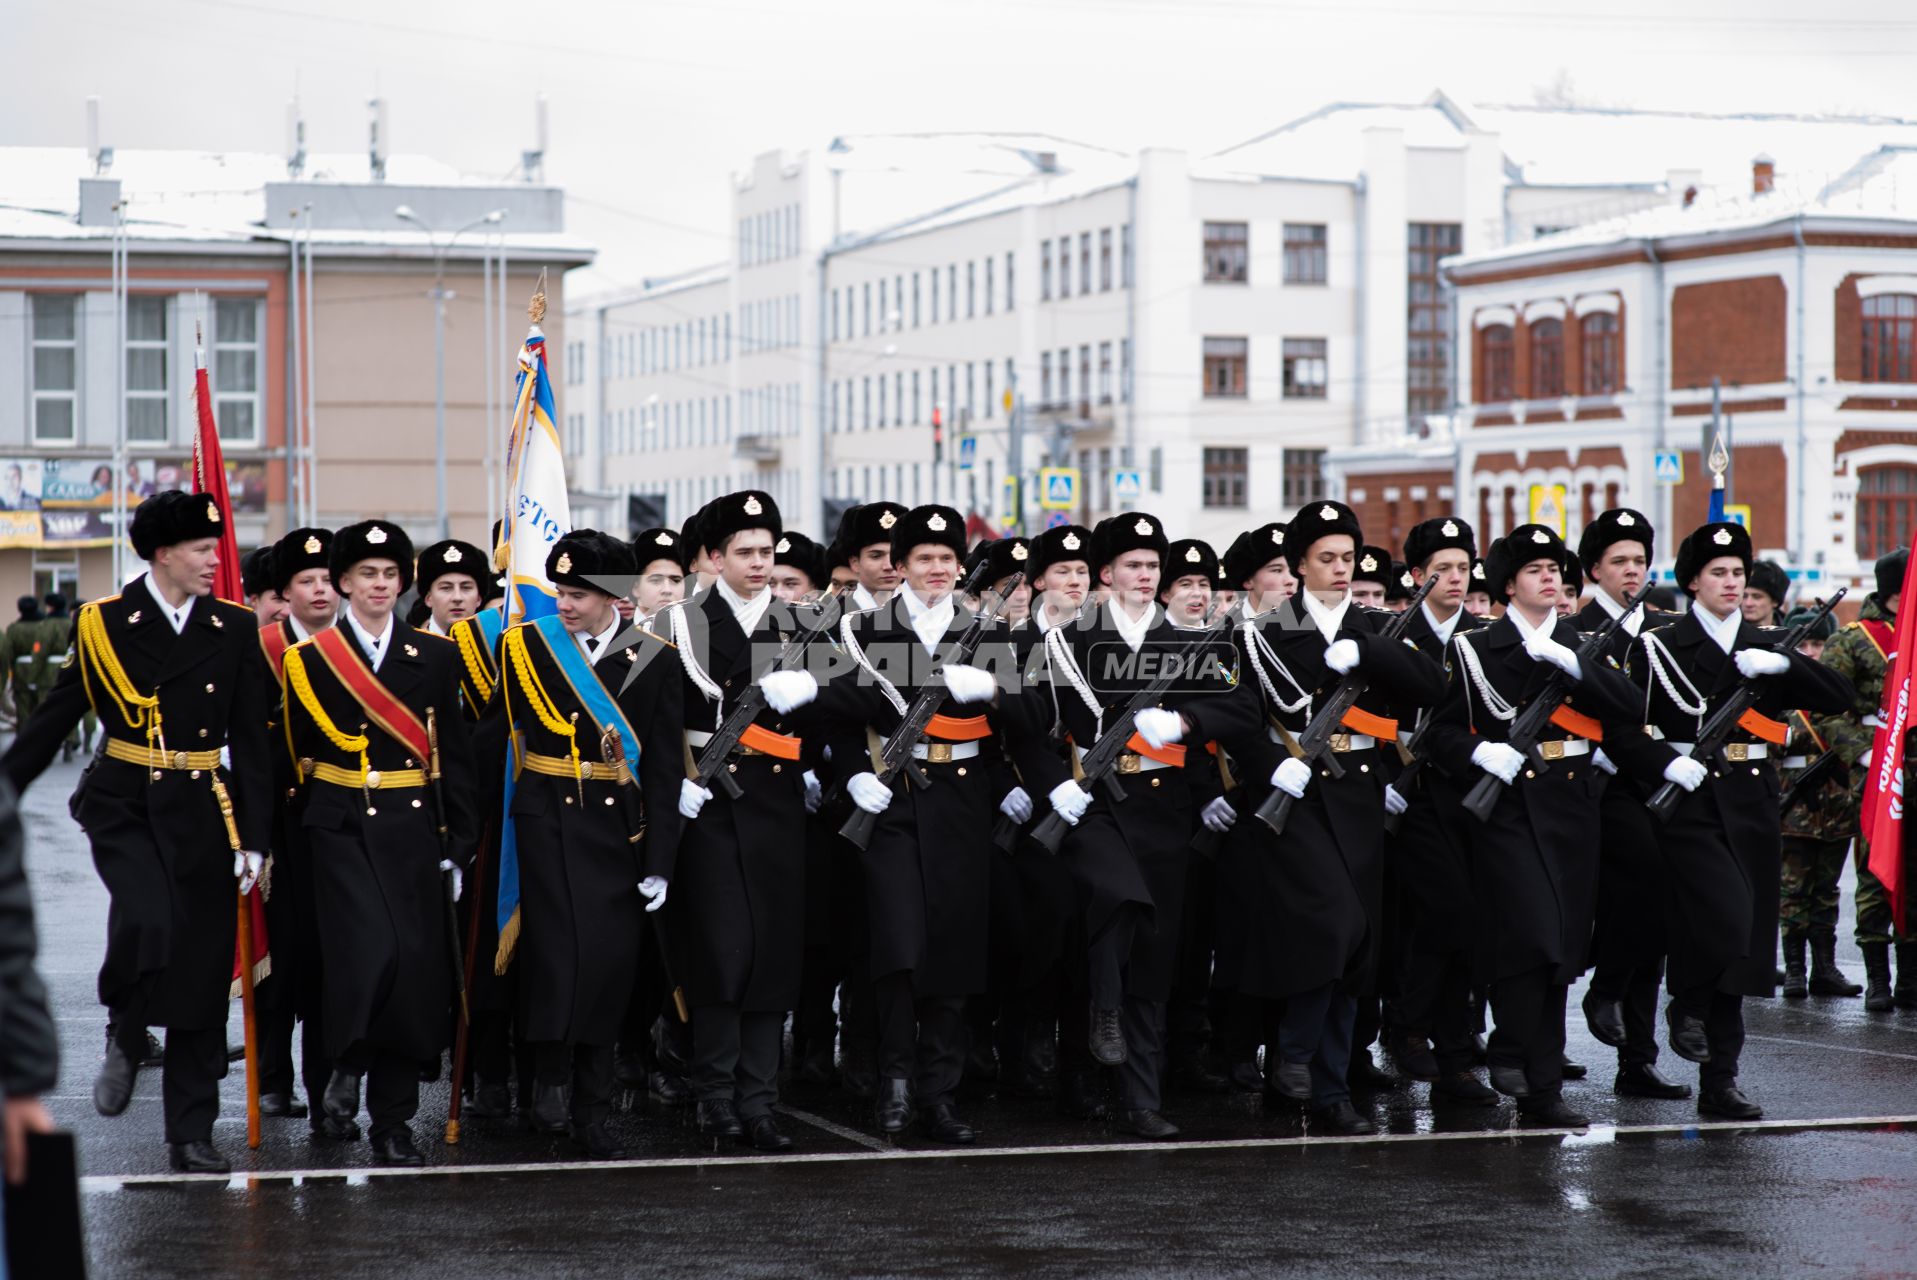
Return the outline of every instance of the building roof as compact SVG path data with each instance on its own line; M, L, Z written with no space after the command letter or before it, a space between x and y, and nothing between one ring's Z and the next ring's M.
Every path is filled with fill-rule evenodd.
M394 217L393 207L424 190L481 200L496 192L509 199L518 187L489 178L473 178L429 157L402 154L387 158L383 181L373 181L365 153L309 156L300 179L289 177L286 157L269 153L117 150L103 175L84 148L0 147L0 242L105 243L114 238L111 225L82 225L80 192L82 180L97 177L119 181L129 240L237 248L248 243L285 240L291 228L266 226L267 188L295 183L323 197L333 216L311 235L323 252L430 253L429 236ZM513 231L510 217L500 225L509 253L523 257L589 262L595 250L579 238L559 231ZM479 256L479 237L459 241L449 256ZM550 189L524 185L526 193L545 193Z

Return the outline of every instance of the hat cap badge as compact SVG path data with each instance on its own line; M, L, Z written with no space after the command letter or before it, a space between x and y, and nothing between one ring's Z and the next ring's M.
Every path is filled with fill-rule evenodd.
M1541 529L1534 529L1531 540L1536 544L1547 544L1550 540L1549 534L1545 530Z
M743 512L748 515L760 515L764 509L755 496L749 496L745 500L742 507Z
M1079 549L1081 545L1081 541L1076 533L1067 533L1061 541L1061 545L1067 550L1075 550Z
M1457 537L1460 531L1458 526L1455 521L1448 520L1443 523L1440 531L1443 536L1448 537Z
M303 544L304 554L313 555L319 554L322 549L321 540L316 536L309 536Z
M462 558L462 554L458 547L447 547L443 557L446 563L458 563Z
M560 574L567 574L571 572L573 563L569 553L562 552L555 563L555 571Z
M386 530L382 527L375 525L366 534L366 543L373 545L382 545L389 539Z
M1189 563L1197 564L1201 562L1202 558L1198 548L1195 546L1188 548L1184 559Z
M1482 563L1473 563L1471 574L1473 578L1481 580L1485 578L1485 572Z
M1027 559L1029 555L1029 551L1027 545L1022 542L1018 542L1013 545L1010 554L1012 559L1016 561L1023 561Z
M782 554L789 553L791 549L790 539L782 537L775 546L775 553Z
M1281 527L1274 527L1271 531L1271 540L1274 545L1283 545L1284 539L1284 529Z
M1360 568L1366 572L1373 572L1378 568L1376 558L1367 554L1360 562Z
M1140 536L1150 536L1153 532L1153 528L1151 524L1148 520L1141 518L1135 523L1134 528L1135 533Z
M1413 574L1407 570L1400 578L1401 585L1408 589L1413 589L1415 586L1415 579Z
M1727 529L1718 529L1713 536L1713 540L1716 545L1723 546L1729 545L1732 541L1732 536Z
M1319 514L1319 518L1326 521L1331 521L1337 519L1337 511L1331 505L1325 505L1320 508Z
M1635 520L1630 512L1620 512L1616 519L1616 523L1620 526L1625 527L1630 527L1635 524Z
M220 522L220 514L216 504L210 499L207 504L207 519L211 522L216 524Z
M941 514L933 513L926 521L926 527L933 532L942 532L947 528L947 522Z
M655 544L663 546L673 545L674 541L673 536L668 532L662 531L655 537Z
M890 530L897 522L898 517L895 512L888 510L881 514L878 522L881 529Z

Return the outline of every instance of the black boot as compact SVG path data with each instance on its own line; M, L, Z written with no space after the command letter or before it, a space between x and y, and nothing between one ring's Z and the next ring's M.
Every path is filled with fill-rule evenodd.
M958 1118L952 1103L942 1102L930 1107L924 1118L924 1129L927 1136L937 1141L955 1144L968 1144L974 1141L976 1136L975 1129Z
M1917 1009L1917 943L1901 942L1896 945L1897 972L1893 996L1894 1004L1901 1009Z
M697 1102L695 1120L697 1129L701 1134L738 1138L744 1136L745 1128L731 1099L720 1098L716 1099L702 1099Z
M1811 994L1806 968L1806 952L1807 940L1802 934L1784 935L1782 946L1784 958L1784 977L1781 994L1785 998L1803 998Z
M1682 1059L1700 1064L1711 1061L1711 1052L1703 1021L1680 1010L1674 1000L1665 1008L1670 1046Z
M336 1067L330 1077L321 1097L321 1110L324 1116L337 1124L356 1123L360 1098L360 1075Z
M372 1145L375 1163L383 1166L402 1167L420 1167L424 1165L424 1159L414 1144L410 1130L407 1126L402 1125L375 1138Z
M96 1109L102 1116L117 1116L123 1113L130 1102L139 1064L135 1062L130 1053L109 1037L103 1063L95 1083L93 1096Z
M482 1082L478 1083L471 1101L465 1104L463 1114L471 1119L505 1119L511 1116L511 1101L509 1091L503 1083Z
M906 1130L916 1117L910 1094L910 1086L908 1080L885 1077L878 1080L875 1113L876 1125L883 1133L896 1134Z
M1090 1013L1089 1049L1093 1059L1101 1065L1110 1066L1122 1065L1127 1059L1127 1048L1120 1025L1120 1011L1116 1008L1104 1009L1093 1006Z
M1833 934L1822 934L1813 938L1810 943L1811 961L1808 988L1810 994L1846 997L1855 997L1863 991L1862 986L1851 981L1838 967L1835 955L1836 940Z
M225 1174L230 1172L230 1163L221 1156L211 1142L202 1140L169 1145L169 1164L173 1171L183 1173Z
M568 1132L570 1126L570 1110L566 1086L562 1084L534 1083L529 1127L536 1132L552 1134Z
M1869 942L1861 945L1865 965L1867 983L1864 1008L1871 1012L1890 1012L1895 1006L1891 980L1889 944L1884 942Z

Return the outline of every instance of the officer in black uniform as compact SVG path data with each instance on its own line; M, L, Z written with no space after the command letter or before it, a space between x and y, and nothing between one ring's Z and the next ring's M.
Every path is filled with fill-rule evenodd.
M0 761L17 791L37 778L90 707L100 713L107 741L70 802L112 901L99 996L112 1018L106 1058L93 1092L97 1110L117 1116L128 1106L149 1026L167 1027L162 1094L171 1166L183 1172L226 1172L230 1166L210 1142L226 1055L225 1031L236 936L235 876L248 889L262 869L271 812L264 671L252 612L212 596L225 513L207 495L168 491L144 500L136 509L127 533L149 570L120 594L88 604L79 611L76 642L50 694ZM222 817L229 803L235 828Z
M338 625L289 649L283 663L288 746L307 792L300 819L308 847L323 963L326 1048L335 1066L318 1104L340 1130L355 1126L364 1079L374 1158L383 1165L416 1166L423 1163L408 1126L417 1109L420 1064L440 1054L451 987L441 873L449 875L456 898L478 836L474 767L460 703L456 646L403 625L393 611L414 574L414 549L401 527L371 519L342 529L333 540L331 575L348 604Z

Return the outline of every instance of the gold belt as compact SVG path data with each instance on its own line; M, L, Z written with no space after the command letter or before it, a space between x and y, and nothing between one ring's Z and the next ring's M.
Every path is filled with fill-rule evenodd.
M371 790L417 788L426 786L427 778L425 771L418 769L388 770L368 770L363 781L357 769L303 759L299 764L304 776L333 785L356 790L362 789Z
M527 752L520 758L522 770L559 778L611 782L618 786L632 783L630 770L624 761L613 764L583 760L579 760L576 774L573 760L569 757L559 757Z
M215 770L221 763L221 752L217 750L193 752L181 751L166 752L155 748L109 737L105 744L104 753L110 758L156 770L189 771Z

